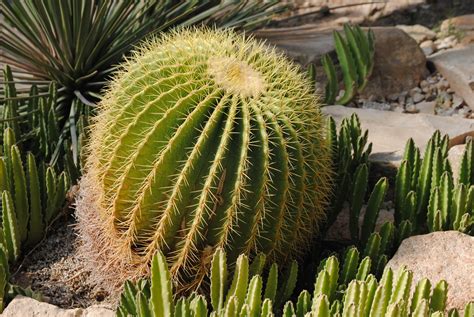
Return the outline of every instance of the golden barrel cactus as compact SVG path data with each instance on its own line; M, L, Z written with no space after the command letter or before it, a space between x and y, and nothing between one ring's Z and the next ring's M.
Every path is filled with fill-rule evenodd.
M308 80L299 71L297 67L272 49L253 39L227 31L200 29L175 31L165 36L150 40L127 61L116 75L99 107L97 116L91 130L84 177L81 181L77 209L82 247L101 279L117 284L125 279L147 275L152 256L159 250L167 256L171 273L177 283L186 288L197 287L208 269L211 255L217 247L223 247L232 262L240 253L253 254L263 251L270 260L284 261L305 250L316 232L324 213L329 187L329 152L324 139L324 121Z

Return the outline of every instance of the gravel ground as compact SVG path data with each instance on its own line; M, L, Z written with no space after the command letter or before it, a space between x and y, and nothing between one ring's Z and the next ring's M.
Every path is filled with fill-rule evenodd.
M445 78L437 72L435 72L422 81L419 86L413 88L408 91L405 91L382 98L377 98L370 96L367 98L356 97L354 101L347 105L350 107L391 111L406 113L420 113L434 114L442 116L452 116L470 119L474 119L474 114L464 100L453 91Z
M53 230L45 240L35 249L26 256L19 268L15 270L12 279L12 283L25 287L30 286L33 291L41 293L45 301L63 308L84 308L96 304L111 306L106 292L99 286L89 280L90 273L84 270L84 266L80 257L76 251L77 237L74 231L75 220L70 215L66 218L60 219Z

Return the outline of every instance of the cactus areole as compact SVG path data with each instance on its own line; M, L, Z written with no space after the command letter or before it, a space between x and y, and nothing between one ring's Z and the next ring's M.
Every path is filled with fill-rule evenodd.
M329 154L324 137L323 119L308 80L299 72L297 67L272 49L257 41L229 31L195 29L176 31L162 37L150 40L127 61L116 75L99 107L99 112L91 129L85 174L82 180L77 207L78 226L83 248L100 277L114 283L148 274L153 255L159 250L167 257L170 271L178 285L188 288L196 287L209 268L212 254L217 247L225 249L231 262L241 253L252 255L259 251L267 254L270 260L285 261L304 251L313 237L324 214L329 188Z

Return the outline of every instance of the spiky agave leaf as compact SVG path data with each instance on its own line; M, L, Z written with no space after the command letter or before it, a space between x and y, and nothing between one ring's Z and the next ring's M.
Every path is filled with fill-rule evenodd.
M330 167L328 148L324 139L324 123L307 78L291 63L281 55L261 44L228 31L204 30L182 30L158 39L151 40L125 64L100 105L100 112L93 126L85 176L77 209L85 250L92 251L91 257L99 261L95 268L104 268L105 273L115 281L145 274L153 255L159 249L167 256L173 277L188 287L197 286L208 269L213 249L220 247L227 251L230 264L234 263L239 253L252 254L263 252L272 260L286 261L305 249L318 229L328 195Z
M106 81L117 65L139 41L152 32L161 32L177 26L186 26L203 23L250 30L266 23L275 14L286 9L275 0L268 1L254 0L245 2L230 0L176 0L114 1L84 0L70 1L54 0L48 1L32 0L22 1L1 1L1 11L6 23L2 28L2 62L14 67L17 80L22 83L38 83L42 92L50 81L58 82L59 88L58 111L62 126L62 135L65 139L70 130L70 137L76 147L76 122L86 106L92 105L98 100L100 91Z

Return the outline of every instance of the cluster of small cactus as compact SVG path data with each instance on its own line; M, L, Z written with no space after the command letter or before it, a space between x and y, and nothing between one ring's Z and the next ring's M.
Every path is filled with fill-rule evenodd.
M60 170L66 170L70 176L72 183L75 183L79 176L80 165L78 161L74 161L75 154L73 153L76 148L80 150L85 135L84 128L87 124L87 116L81 116L67 124L67 128L73 128L79 132L79 138L72 140L73 144L64 139L68 131L60 129L60 123L68 119L58 117L56 109L58 94L55 82L50 84L47 92L40 91L34 83L29 89L16 87L14 78L10 67L6 65L3 73L5 98L1 99L0 110L1 114L0 125L1 136L7 127L12 129L18 141L22 143L36 158L47 162L51 165L57 165ZM71 124L76 125L77 120L77 126L71 127Z
M307 78L299 72L297 67L275 51L256 41L231 32L201 29L177 31L159 39L152 39L125 64L112 83L99 108L99 113L92 127L86 167L76 211L85 252L95 262L94 269L103 268L100 278L110 277L111 281L147 274L154 254L160 250L167 256L173 278L186 287L197 287L207 271L213 251L220 246L227 251L232 264L240 253L251 255L263 251L269 258L284 262L304 250L313 238L324 215L329 189L330 164L329 151L324 136L324 121Z
M7 65L4 70L4 87L3 92L6 97L1 100L0 107L1 117L0 121L2 146L0 150L0 192L1 208L0 215L1 219L0 236L0 313L3 309L4 304L19 294L36 298L41 297L29 289L22 288L9 282L10 268L20 257L23 252L36 245L43 239L49 226L65 204L67 192L72 182L78 178L78 170L73 162L71 153L67 148L55 150L60 134L54 108L57 92L54 84L50 85L48 93L39 92L34 84L30 90L18 89L14 83L12 72ZM58 157L63 156L65 160L61 160L54 166L44 163L51 160L54 156Z
M9 274L9 263L14 263L20 257L22 249L26 246L31 247L37 244L44 237L47 227L54 219L65 203L66 193L70 185L70 180L67 173L63 172L58 175L54 168L47 166L42 162L37 164L34 155L28 153L24 161L20 150L21 144L17 144L13 129L7 127L3 134L3 154L0 158L0 182L1 202L1 214L2 224L0 230L0 303L3 299L6 291L12 287L8 282ZM0 312L3 308L3 302L0 306Z
M336 219L337 215L341 212L344 204L348 199L346 193L352 193L350 205L353 206L352 210L359 209L360 202L364 195L367 184L363 184L357 179L356 174L363 172L368 169L369 162L368 158L372 150L372 144L368 143L368 130L362 131L358 116L354 114L349 118L343 118L338 132L335 120L331 117L327 118L326 138L330 148L332 168L335 172L331 197L330 209L327 216L326 227L330 226ZM364 193L357 194L356 192L364 189Z
M453 181L453 173L448 158L449 138L446 134L443 138L438 130L428 142L423 158L420 157L420 152L411 138L407 143L403 160L396 176L395 221L397 225L408 220L412 225L414 233L419 233L424 231L457 230L462 232L474 234L474 165L473 156L474 152L472 140L466 144L461 163L457 183Z
M43 163L38 165L32 153L27 153L25 164L23 161L21 152L16 142L13 130L8 128L4 131L3 155L0 159L0 190L2 194L2 212L4 236L10 261L18 259L21 244L33 245L39 242L45 233L45 229L64 204L66 193L71 183L66 172L57 175L56 171Z
M365 316L369 317L390 316L444 316L448 287L445 281L439 281L433 288L429 279L423 279L414 285L412 272L401 268L396 274L390 269L386 269L379 281L370 272L371 260L368 256L360 260L357 249L352 248L347 251L341 266L337 257L333 256L325 259L320 263L313 291L304 290L299 293L295 302L287 301L293 294L298 273L297 265L293 264L290 272L279 281L278 269L274 263L266 273L262 268L259 261L254 261L250 266L246 255L239 256L232 280L228 279L225 253L220 248L214 254L209 277L210 285L210 306L205 297L195 292L186 297L182 297L175 301L171 279L166 260L160 252L152 260L152 271L150 281L141 280L135 283L127 282L117 311L117 316L176 316L191 317L224 316L267 317L279 315L286 317L308 317ZM464 317L470 317L474 312L474 303L468 303L464 310ZM461 316L456 309L451 309L448 316Z
M422 159L419 149L410 138L407 142L405 152L395 179L394 203L395 207L395 224L387 224L400 233L401 239L410 235L443 230L457 230L471 235L474 223L474 164L472 159L474 152L472 140L467 141L458 172L459 177L455 183L448 156L449 138L446 134L443 138L437 130L428 142ZM344 119L338 134L333 118L328 118L328 139L332 149L333 166L338 173L334 176L335 182L333 198L328 216L328 226L336 218L345 202L348 201L350 212L350 229L352 239L364 246L373 230L373 225L387 190L387 178L381 178L374 188L367 202L367 211L363 219L364 227L359 230L358 220L361 208L367 195L369 167L368 160L372 144L366 145L367 131L362 133L357 117L353 115L350 119ZM350 192L349 199L341 193Z
M264 288L262 274L265 262L265 255L259 253L250 264L248 257L242 254L237 259L233 275L230 281L226 253L221 249L217 249L212 258L210 272L208 276L210 282L209 289L212 311L219 316L240 316L247 313L251 316L258 316L262 313L273 311L273 305L281 305L286 302L294 291L298 269L298 264L294 260L284 275L279 277L277 264L273 263L267 274ZM173 286L165 257L159 252L152 260L151 280L141 280L134 283L127 281L124 288L117 311L117 316L136 316L146 312L144 316L208 316L208 305L205 297L194 292L188 296L179 298L175 303L174 297Z

